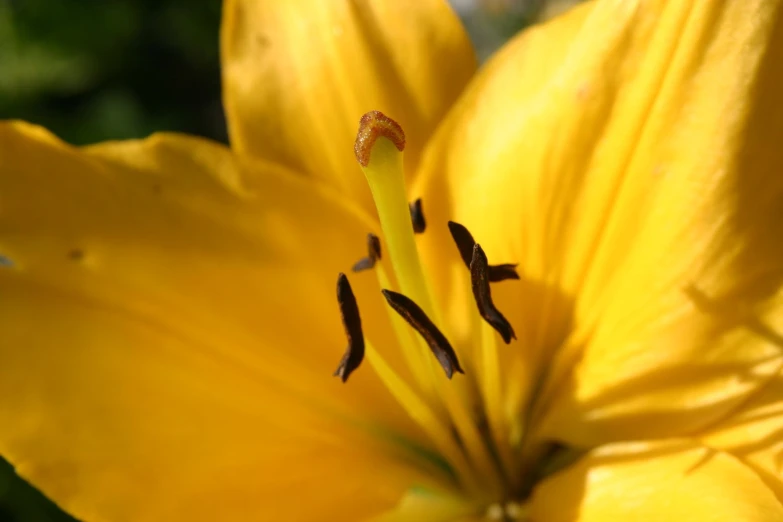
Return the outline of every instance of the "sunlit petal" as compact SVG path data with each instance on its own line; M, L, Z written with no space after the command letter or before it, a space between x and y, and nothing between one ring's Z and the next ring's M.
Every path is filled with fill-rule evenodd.
M550 370L536 419L548 412L545 434L583 446L603 441L687 432L723 417L768 380L780 368L783 313L774 298L783 280L783 246L775 226L783 217L783 150L775 141L783 132L783 74L778 66L783 56L783 29L778 1L719 2L603 1L592 3L518 38L482 72L437 138L425 162L421 192L426 202L446 188L450 193L451 216L470 228L492 261L520 263L519 272L530 284L521 286L505 304L520 338L519 349L531 362L529 372L540 377Z
M576 464L544 481L535 492L531 506L530 519L551 522L585 522L615 520L643 520L647 522L686 520L718 522L779 520L783 515L783 507L759 477L734 457L687 441L663 441L658 442L618 443L597 448Z
M548 99L547 90L553 76L563 64L593 5L587 2L542 27L533 26L513 40L485 65L430 146L414 191L415 196L422 195L429 225L427 232L419 240L435 293L450 316L453 331L464 338L464 343L475 343L475 323L470 320L475 308L464 266L445 222L455 220L466 225L486 251L492 263L526 263L519 268L523 280L495 285L493 296L499 308L507 314L520 340L518 344L499 351L507 383L506 408L518 419L517 411L524 406L536 375L540 372L538 351L551 350L563 341L570 325L572 299L561 291L552 277L545 279L529 265L534 253L520 251L520 227L532 230L527 220L533 217L526 191L519 188L520 183L535 183L542 173L525 166L528 158L517 150L542 137L534 125L523 133L515 127L529 119L526 112L538 113L538 98Z
M225 2L221 41L224 97L232 148L244 154L270 158L338 186L345 194L372 209L369 193L353 156L352 147L359 117L369 110L381 110L401 123L408 136L406 161L412 173L424 143L476 68L474 55L464 30L445 0L395 0L367 2L340 0L247 1L231 0Z

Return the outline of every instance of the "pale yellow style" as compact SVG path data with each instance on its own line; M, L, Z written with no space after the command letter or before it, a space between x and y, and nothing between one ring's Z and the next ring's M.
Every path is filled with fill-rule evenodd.
M19 122L0 123L0 381L0 453L27 479L74 516L89 521L328 521L445 522L493 520L572 521L783 521L783 145L783 8L780 0L594 0L513 39L478 74L468 39L444 0L226 1L221 38L225 97L232 148L187 136L163 134L144 140L72 148L38 127ZM515 262L521 279L492 284L492 297L517 334L509 346L478 315L468 275L446 225L450 219L466 226L494 264ZM335 280L363 256L368 231L382 237L384 261L371 271L350 275L368 345L365 360L344 384L332 375L346 344L335 295ZM387 307L381 286L413 297L449 339L465 371L448 380L414 332ZM360 115L379 109L402 124L408 138L404 154L380 139L363 174L352 153ZM414 238L400 205L422 196L428 229ZM367 186L377 184L378 214Z

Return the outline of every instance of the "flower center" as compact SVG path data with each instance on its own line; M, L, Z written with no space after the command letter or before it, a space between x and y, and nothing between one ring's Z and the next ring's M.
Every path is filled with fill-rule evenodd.
M354 271L374 270L387 301L396 338L411 377L406 380L387 363L362 332L358 307L347 277L341 273L338 279L338 299L349 345L335 373L344 381L360 366L366 351L368 361L390 392L429 438L448 468L450 477L463 495L482 507L481 515L490 520L524 520L523 502L529 494L541 459L524 458L528 451L524 451L503 407L498 351L499 337L507 344L516 338L512 326L492 302L490 283L519 278L514 264L490 265L484 251L464 226L454 222L447 224L467 270L472 292L472 309L479 311L471 325L472 337L467 356L471 364L466 377L450 381L454 373L464 373L459 357L443 332L443 314L436 306L423 271L414 235L426 228L421 199L409 205L405 190L402 159L405 137L399 125L381 113L374 110L362 117L355 147L356 156L366 176L378 213L396 284L396 292L381 262L381 244L379 238L370 234L367 241L368 255L354 265Z

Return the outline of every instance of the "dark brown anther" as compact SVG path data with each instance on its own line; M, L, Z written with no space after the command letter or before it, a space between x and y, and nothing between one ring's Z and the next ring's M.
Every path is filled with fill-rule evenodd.
M461 257L466 266L470 269L474 247L476 243L471 233L463 225L449 220L448 224L451 234L458 248ZM498 282L510 279L521 279L516 271L516 264L501 264L499 265L488 265L488 278L489 282Z
M456 244L462 259L466 266L470 269L470 265L473 255L473 248L475 244L475 240L466 227L458 223L449 220L448 225L451 234Z
M364 358L365 346L360 317L357 303L349 282L345 274L339 273L337 284L337 298L348 343L346 351L333 375L340 377L342 381L346 382L351 373L358 368Z
M447 376L450 380L454 372L464 373L460 365L455 352L447 339L417 304L405 295L383 289L382 293L391 307L421 335L443 368Z
M472 260L470 264L471 280L473 293L481 316L500 334L506 344L509 344L512 338L516 339L514 331L507 319L499 312L492 302L489 282L489 273L486 255L479 244L475 244L473 248Z
M516 271L517 264L502 264L498 265L488 265L489 275L489 281L493 283L511 279L519 280L521 278Z
M414 233L423 233L426 228L426 221L423 213L422 204L422 199L418 197L414 202L410 204L410 212Z
M367 244L368 256L363 258L356 262L352 268L353 273L373 268L377 261L381 259L381 246L379 238L370 232L367 237Z
M378 138L383 137L389 139L399 151L403 151L405 147L405 135L401 126L395 121L379 111L370 111L361 117L354 148L356 157L359 163L365 167L369 164L372 148Z

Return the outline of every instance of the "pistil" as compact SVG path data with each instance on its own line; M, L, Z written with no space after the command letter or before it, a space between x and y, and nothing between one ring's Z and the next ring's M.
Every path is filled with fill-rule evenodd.
M381 241L371 233L367 240L367 256L354 265L354 271L372 270L376 275L387 303L398 344L414 379L410 383L385 361L370 341L355 343L351 337L362 334L357 308L354 321L352 307L340 305L350 345L336 373L345 380L361 361L358 354L366 349L368 361L389 391L430 438L441 455L447 460L466 493L481 503L509 497L514 480L513 459L508 442L508 432L501 405L500 369L494 327L507 344L514 335L511 325L493 305L489 287L489 282L518 278L514 265L488 265L486 255L464 226L450 222L449 226L465 263L469 269L474 298L484 323L477 322L477 350L473 359L476 372L468 379L449 381L455 373L464 373L457 354L442 330L441 316L430 293L419 258L414 235L426 231L421 199L409 204L405 190L402 157L405 141L404 133L397 123L376 110L362 117L354 151L370 187L382 228L385 252L393 270L393 280L387 275L381 262ZM341 274L339 284L347 285L347 278ZM349 329L349 323L359 328Z
M401 292L417 303L429 317L437 320L417 252L411 220L410 210L405 191L402 149L405 145L405 136L402 127L379 111L373 111L364 115L361 119L355 147L355 153L369 184L379 217L385 240L388 246L389 255Z

